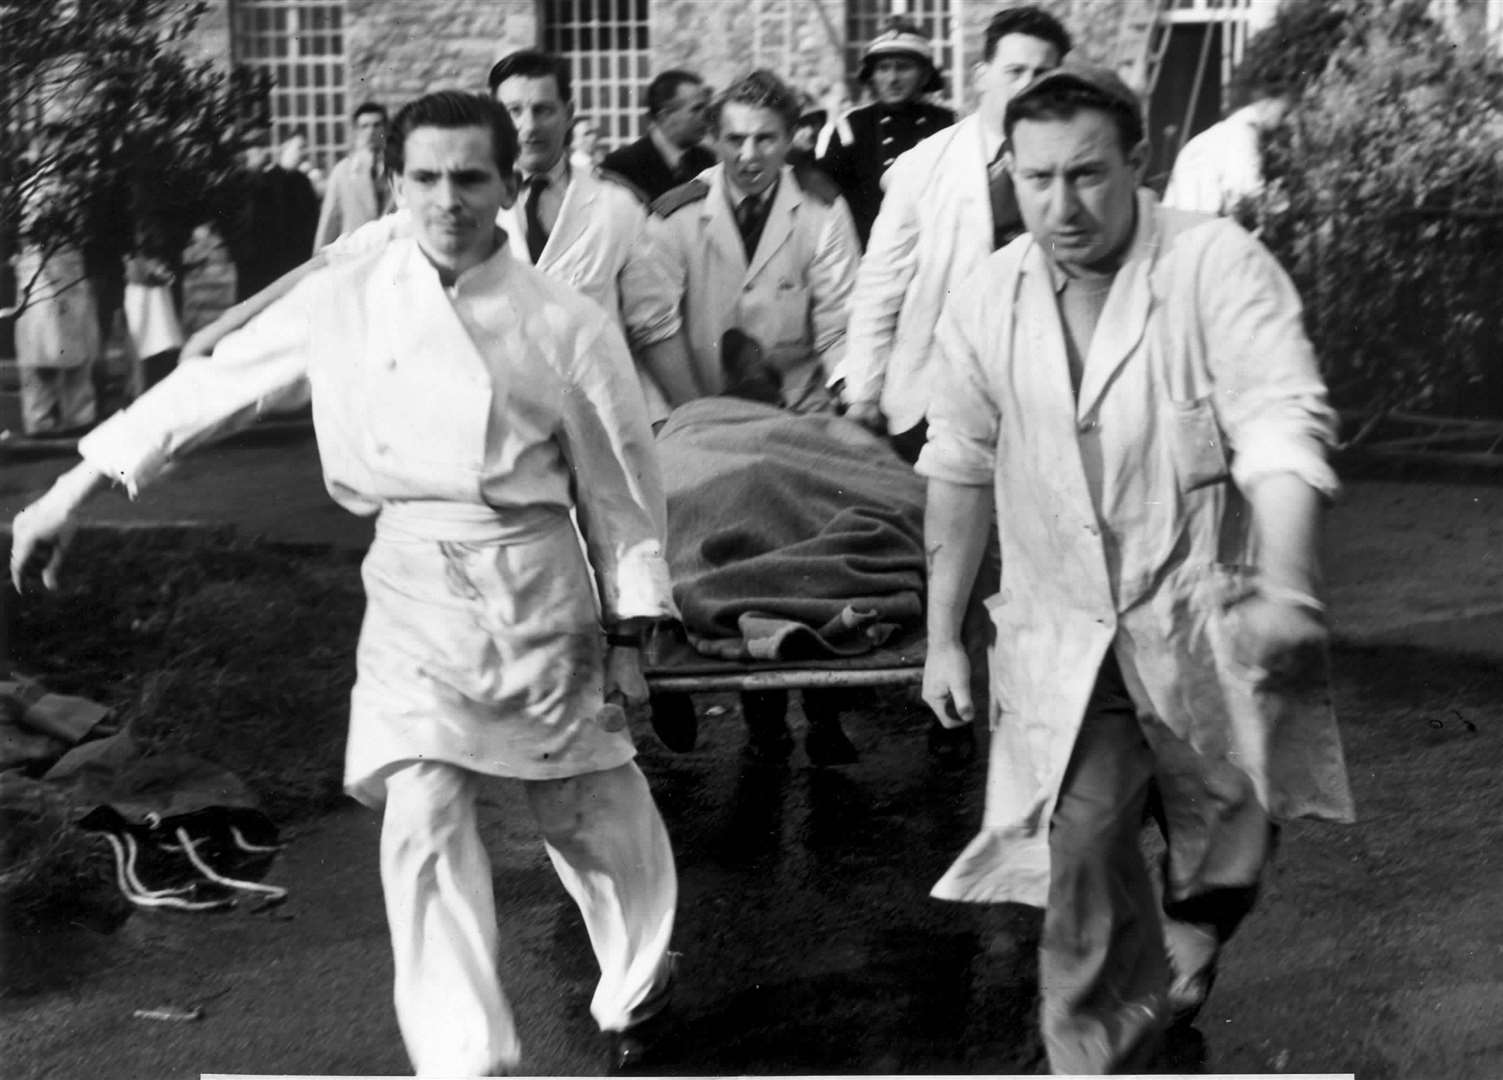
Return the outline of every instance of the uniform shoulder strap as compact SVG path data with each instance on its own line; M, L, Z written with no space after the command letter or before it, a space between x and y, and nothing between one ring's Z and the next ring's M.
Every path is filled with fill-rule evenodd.
M709 183L696 179L677 186L666 192L651 203L650 212L656 216L667 218L682 208L703 200L708 197L710 190Z

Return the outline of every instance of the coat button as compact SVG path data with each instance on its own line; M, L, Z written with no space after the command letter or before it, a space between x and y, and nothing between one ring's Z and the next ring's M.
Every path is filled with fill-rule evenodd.
M882 144L885 145L891 144L894 141L892 137L889 136L882 139Z
M1078 425L1078 431L1082 434L1088 434L1096 430L1098 424L1096 418L1087 418L1080 421Z
M891 120L891 116L887 115L882 115L879 122L884 125L888 124Z
M893 158L886 158L883 162L884 167L886 166L890 166L894 163L895 159Z
M398 360L394 357L389 357L386 362L385 366L388 371L392 371L396 369L398 365Z

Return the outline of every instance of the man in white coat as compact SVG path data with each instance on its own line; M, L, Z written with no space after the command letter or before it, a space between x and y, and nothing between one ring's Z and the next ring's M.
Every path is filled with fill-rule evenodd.
M681 323L677 294L647 254L647 209L632 188L605 172L580 167L569 160L568 135L574 114L568 62L534 50L523 50L506 56L492 67L488 81L493 96L508 108L520 133L518 184L537 178L544 179L502 210L497 222L505 232L513 255L593 299L619 322L638 365L639 379L652 422L664 419L670 405L693 396L692 387L680 381L687 366L678 336ZM374 250L411 231L409 216L399 209L326 246L315 259L224 314L191 337L182 351L185 359L210 354L218 341L284 293L305 274L328 262ZM530 229L529 199L539 227Z
M381 875L393 945L396 1016L419 1075L473 1076L517 1069L521 1046L496 970L498 938L490 869L475 817L476 792L488 776L520 780L557 873L581 908L602 974L590 1009L609 1038L614 1066L638 1064L670 991L676 875L667 835L634 755L621 704L646 697L636 648L646 624L674 613L661 541L666 514L650 429L623 341L599 307L518 260L506 249L494 218L514 197L515 132L505 111L484 96L442 92L412 102L398 114L388 156L396 196L412 219L412 235L309 275L206 360L183 367L80 443L84 461L15 519L11 571L18 589L31 559L51 546L42 581L55 588L58 563L79 505L110 479L135 492L187 449L251 421L272 404L311 401L327 489L355 513L377 515L376 538L362 568L368 603L359 646L344 778L349 794L382 812ZM578 544L570 509L576 510L588 554Z
M843 357L847 306L861 255L850 212L834 185L815 171L797 175L787 161L798 112L797 98L773 73L759 69L719 93L711 105L711 138L721 162L654 201L650 226L654 253L681 299L685 343L694 387L688 398L718 394L726 387L720 346L727 330L738 329L761 345L763 358L781 377L783 406L799 411L825 411L834 405L824 385Z
M1245 914L1272 840L1270 823L1307 815L1349 821L1353 812L1339 740L1323 684L1326 635L1316 562L1319 512L1337 484L1325 457L1335 425L1291 283L1268 252L1232 222L1161 209L1138 185L1147 160L1140 103L1111 71L1068 64L1039 78L1011 101L1005 117L1018 200L1028 230L958 288L941 317L927 444L916 466L930 480L925 529L929 561L929 643L923 695L942 723L965 724L975 715L959 620L993 520L1000 532L1002 587L987 603L997 633L991 657L991 757L984 828L933 890L943 900L1022 902L1046 908L1040 959L1043 1037L1051 1068L1060 1073L1135 1071L1155 1054L1171 1018L1174 974L1164 920L1200 930L1213 941ZM1150 786L1156 784L1170 828L1162 909L1137 842Z
M775 373L781 405L797 412L822 412L835 406L825 385L843 353L847 305L861 252L850 212L833 183L814 171L800 176L786 163L800 109L795 95L773 73L758 69L720 92L711 105L711 134L720 162L691 181L670 190L652 204L651 253L681 298L683 325L678 356L663 356L662 367L680 365L692 389L672 403L721 393L738 378L737 357L722 355L723 342L750 339L760 367ZM841 694L809 690L801 696L809 725L804 747L817 765L854 762L857 752L840 727ZM743 693L742 708L750 733L749 752L765 760L783 760L792 748L786 725L787 691ZM654 700L655 716L683 715L688 706L671 694Z
M978 111L901 155L884 176L885 193L852 294L844 360L833 374L849 417L893 436L895 448L911 462L922 448L934 329L941 308L953 286L970 275L990 252L1012 238L1021 228L1009 178L998 160L1004 143L1002 119L1010 97L1038 75L1058 65L1071 46L1069 34L1053 16L1038 7L1026 6L1002 10L987 24L983 58L973 73L979 96Z

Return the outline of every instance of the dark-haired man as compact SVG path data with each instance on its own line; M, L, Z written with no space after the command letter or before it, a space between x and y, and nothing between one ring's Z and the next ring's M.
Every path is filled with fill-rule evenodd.
M1214 945L1248 912L1272 838L1271 821L1307 815L1349 821L1352 810L1338 735L1321 682L1326 638L1315 553L1321 504L1337 485L1326 459L1334 422L1291 283L1266 250L1232 222L1162 209L1139 185L1148 158L1138 98L1109 70L1068 64L1037 79L1012 99L1004 117L1019 205L1027 230L958 288L942 314L927 443L917 467L930 481L924 534L929 555L929 638L923 695L942 723L960 725L975 717L959 621L993 521L1000 532L1002 587L989 603L993 624L990 775L984 828L933 890L943 900L1028 903L1046 908L1040 956L1043 1037L1052 1070L1061 1074L1136 1071L1154 1056L1177 1005L1199 1006L1214 968L1186 966L1176 925ZM1137 842L1147 799L1156 784L1169 828L1162 911Z
M328 177L313 243L314 253L335 240L382 216L389 206L389 193L382 162L388 119L386 108L375 102L365 102L356 109L352 117L352 153L335 164Z
M425 1076L490 1076L517 1070L521 1048L496 969L498 938L490 866L476 820L476 793L489 776L520 780L554 867L581 910L602 972L591 1006L620 1066L641 1050L641 1031L661 1013L669 989L676 878L668 837L635 757L620 704L646 698L636 647L645 623L674 614L662 550L665 509L650 429L623 340L601 308L510 255L494 220L515 197L516 135L505 111L484 96L444 92L420 98L399 111L386 162L412 231L366 253L311 272L244 330L220 341L212 362L185 365L80 443L85 460L15 519L11 577L19 589L30 560L51 546L42 580L51 587L81 502L111 479L136 492L186 449L252 421L270 402L311 402L326 485L341 506L377 518L375 539L362 568L368 603L360 637L345 766L346 791L382 813L381 876L392 940L397 1018L416 1072ZM570 510L576 510L588 554L581 552Z
M913 21L895 16L864 49L857 80L869 88L873 101L845 113L822 131L815 161L836 183L849 204L859 239L864 248L883 199L883 178L896 159L923 139L955 123L955 114L948 108L928 102L925 97L942 89L943 81L933 59L933 46Z
M698 74L680 69L670 69L655 76L646 89L648 129L641 138L607 155L602 166L635 185L650 202L674 187L690 180L716 163L715 154L702 144L708 130L709 89Z
M835 375L848 416L892 436L896 449L911 462L922 447L935 322L950 290L978 267L985 256L1015 236L1022 228L1009 176L1001 164L1004 113L1011 96L1038 75L1058 65L1072 45L1064 26L1042 8L1026 6L1006 9L992 18L985 33L983 58L973 70L979 97L977 113L926 139L897 159L886 174L884 199L870 237L852 299L845 357Z

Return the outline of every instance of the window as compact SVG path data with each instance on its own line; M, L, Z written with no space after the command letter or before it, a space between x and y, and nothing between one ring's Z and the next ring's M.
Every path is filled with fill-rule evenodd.
M960 110L965 80L958 22L954 9L960 5L951 0L848 0L846 26L846 66L853 80L860 68L862 53L871 40L881 32L890 16L901 15L917 24L933 44L936 65L947 83L943 95L945 103Z
M269 72L275 81L271 96L274 142L282 140L301 127L307 134L311 159L326 170L347 150L347 103L344 52L344 0L232 0L233 53L236 61Z
M645 104L643 93L652 73L649 49L649 0L549 0L543 38L543 49L566 58L570 63L576 114L593 122L603 145L612 149L637 137Z

